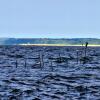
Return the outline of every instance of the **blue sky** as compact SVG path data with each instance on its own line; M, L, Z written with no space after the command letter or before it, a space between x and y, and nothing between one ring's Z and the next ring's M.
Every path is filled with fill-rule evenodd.
M34 37L52 38L75 38L79 37L84 38L86 37L95 38L93 37L98 38L100 37L100 0L0 0L0 37L29 37L34 38Z

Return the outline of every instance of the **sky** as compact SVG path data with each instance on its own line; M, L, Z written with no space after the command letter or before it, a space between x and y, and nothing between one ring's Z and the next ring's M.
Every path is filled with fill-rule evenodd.
M7 37L26 38L87 38L100 38L100 0L0 0L0 37Z

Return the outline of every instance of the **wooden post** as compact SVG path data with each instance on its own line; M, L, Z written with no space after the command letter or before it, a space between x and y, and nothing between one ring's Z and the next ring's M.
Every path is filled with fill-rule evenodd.
M88 42L86 42L85 47L85 58L87 55L87 50Z
M18 67L18 63L17 58L15 63L16 69Z
M79 54L78 50L77 49L77 63L78 65L79 57L78 58Z
M43 55L40 51L39 57L40 65L41 68L44 66Z
M61 63L61 54L59 52L59 59Z
M68 68L68 58L66 61L67 66Z
M80 51L80 57L79 61L80 59L80 65L81 63L81 59L83 56L83 51Z
M27 59L26 58L24 59L25 63L24 61L25 67L26 69L27 65Z
M55 71L54 70L52 62L52 59L51 61L51 71Z

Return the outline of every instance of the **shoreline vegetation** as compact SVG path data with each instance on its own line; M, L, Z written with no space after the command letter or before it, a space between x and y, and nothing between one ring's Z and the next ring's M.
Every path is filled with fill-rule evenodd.
M89 46L100 46L100 39L90 38L74 38L70 39L66 38L67 39L63 38L58 39L44 38L0 38L0 45L36 45L43 46L41 45L46 46L82 46L83 43L84 45L87 41L89 44Z

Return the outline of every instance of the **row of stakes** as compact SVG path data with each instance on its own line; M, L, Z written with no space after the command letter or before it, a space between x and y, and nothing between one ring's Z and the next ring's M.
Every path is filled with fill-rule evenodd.
M41 68L44 66L43 56L41 52L39 55L39 64ZM26 69L27 65L27 59L29 58L24 58L24 66ZM16 60L15 64L17 69L18 66L18 60L16 58ZM31 57L31 59L32 59L32 58ZM33 57L33 59L34 59L34 58Z
M39 56L39 63L38 63L41 69L45 66L44 65L43 55L40 51ZM83 50L79 51L80 50L75 51L77 52L77 65L79 62L79 60L81 64L81 59L79 59L80 54L82 59ZM86 59L87 53L88 42L86 42L84 50L84 54L85 52L84 56ZM50 60L50 65L52 72L54 70L53 66L53 62L54 61ZM24 66L26 69L27 65L27 58L25 58L24 61ZM18 62L17 59L15 63L17 69L18 66ZM61 56L59 52L59 57L57 58L60 58L59 61L60 59L61 61ZM66 60L66 63L68 67L68 60ZM83 48L83 45L82 46Z

